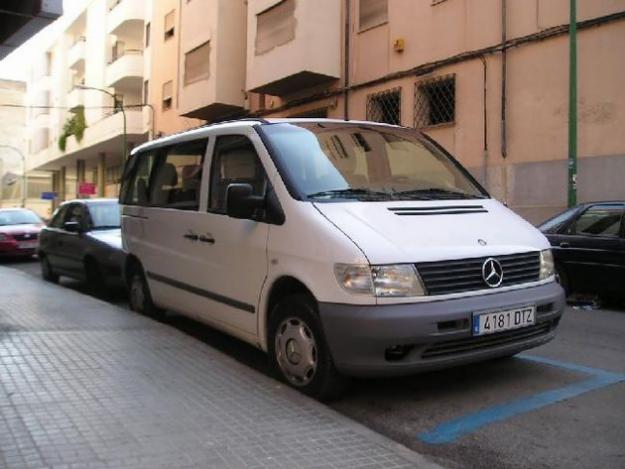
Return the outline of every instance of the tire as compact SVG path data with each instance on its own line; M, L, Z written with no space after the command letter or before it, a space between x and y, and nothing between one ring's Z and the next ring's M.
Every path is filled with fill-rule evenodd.
M142 268L136 267L131 272L129 283L129 290L128 292L130 309L136 312L156 319L160 319L164 316L164 312L153 303L149 287Z
M561 267L556 267L556 278L557 282L561 285L564 290L567 297L571 294L570 283L568 277L568 275L565 270Z
M299 294L283 298L272 310L268 326L268 351L274 373L282 380L303 393L322 401L338 399L347 387L348 380L336 370L323 331L314 300L308 295Z
M39 258L40 259L41 273L43 279L48 282L54 283L58 283L59 279L59 275L54 272L50 263L46 255L40 255Z
M88 287L91 292L97 296L105 296L107 293L107 287L106 280L98 263L95 259L89 258L85 261L85 274L86 280Z

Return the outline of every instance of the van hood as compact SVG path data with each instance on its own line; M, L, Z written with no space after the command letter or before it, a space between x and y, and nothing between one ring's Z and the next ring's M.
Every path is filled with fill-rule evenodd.
M472 199L470 200L361 202L357 201L314 203L318 211L347 236L361 249L371 264L424 262L508 254L546 249L550 246L544 235L529 223L494 199Z

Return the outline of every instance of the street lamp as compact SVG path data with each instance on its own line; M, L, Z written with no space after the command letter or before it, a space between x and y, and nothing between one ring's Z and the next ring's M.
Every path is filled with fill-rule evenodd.
M122 143L123 147L122 152L122 157L125 162L127 154L127 130L126 115L123 103L123 101L119 101L119 108L122 114L123 118L123 136ZM92 90L101 92L106 94L110 96L113 100L115 107L116 103L116 95L105 89L94 87L82 85L76 85L76 89L87 90Z
M25 157L21 150L11 145L0 144L0 148L10 149L16 152L20 157L22 161L22 206L24 209L26 205L26 201L27 193L26 195L27 186L26 165L25 161ZM1 199L1 193L0 196Z

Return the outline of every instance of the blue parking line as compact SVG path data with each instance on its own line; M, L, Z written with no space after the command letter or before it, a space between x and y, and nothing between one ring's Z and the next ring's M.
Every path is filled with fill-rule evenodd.
M625 381L625 374L618 374L599 369L563 362L542 357L527 355L522 355L518 358L591 375L591 378L556 389L539 393L531 396L491 407L442 423L433 429L419 434L418 438L426 443L435 444L450 443L463 436L473 432L484 426L507 419L520 414L534 410L598 389L617 383Z

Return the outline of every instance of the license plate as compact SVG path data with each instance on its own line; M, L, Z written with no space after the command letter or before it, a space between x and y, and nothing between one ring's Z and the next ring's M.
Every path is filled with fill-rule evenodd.
M36 248L37 244L37 241L35 240L31 241L29 241L19 242L17 246L18 246L18 249L32 249Z
M513 309L494 312L480 313L474 313L473 318L473 335L484 335L521 328L535 324L535 306L526 306Z

